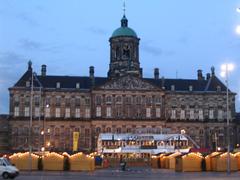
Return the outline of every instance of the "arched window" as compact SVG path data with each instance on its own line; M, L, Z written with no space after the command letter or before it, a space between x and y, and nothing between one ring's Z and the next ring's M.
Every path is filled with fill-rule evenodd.
M96 134L97 134L101 133L101 129L102 128L98 127L96 129Z
M117 96L116 101L117 105L118 104L122 103L122 99L121 96Z
M56 127L55 130L54 134L55 132L55 136L59 136L60 134L60 129Z
M132 102L131 103L132 99L130 96L127 96L126 99L126 104L131 104Z
M111 104L112 100L111 96L107 96L106 98L106 102L107 104Z
M141 104L141 98L142 97L138 96L136 98L136 104Z
M107 133L111 133L111 128L109 127L107 127L106 131Z
M101 96L96 96L96 104L99 105L101 104Z
M127 128L127 133L131 133L131 128Z
M117 128L117 133L121 133L121 128Z

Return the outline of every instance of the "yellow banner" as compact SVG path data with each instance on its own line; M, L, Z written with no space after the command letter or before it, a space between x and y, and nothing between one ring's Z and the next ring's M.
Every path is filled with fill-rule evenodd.
M78 142L79 136L79 132L73 132L73 151L77 151L78 149Z

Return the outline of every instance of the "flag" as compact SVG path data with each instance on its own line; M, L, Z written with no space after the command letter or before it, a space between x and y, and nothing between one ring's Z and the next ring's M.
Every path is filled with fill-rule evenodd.
M73 132L73 151L77 151L78 149L78 142L79 136L79 132Z

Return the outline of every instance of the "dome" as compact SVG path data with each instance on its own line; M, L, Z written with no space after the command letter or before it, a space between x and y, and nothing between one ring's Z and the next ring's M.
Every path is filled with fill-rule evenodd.
M128 27L121 27L117 29L113 32L112 37L123 36L130 36L137 37L137 35L134 30Z
M113 32L112 37L125 36L137 37L137 35L134 30L128 27L128 21L125 15L125 13L123 17L121 20L121 27L120 27Z

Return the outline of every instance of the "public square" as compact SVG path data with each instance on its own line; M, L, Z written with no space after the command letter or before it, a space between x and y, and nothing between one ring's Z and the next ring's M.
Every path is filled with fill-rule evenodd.
M79 179L90 180L103 180L118 179L131 180L144 179L153 180L166 179L170 180L177 179L177 180L194 179L198 180L199 179L212 180L216 179L220 180L231 179L239 179L240 175L240 172L234 172L228 175L224 172L219 173L215 172L184 172L182 173L171 170L162 169L140 168L135 168L127 169L126 171L122 171L118 169L113 169L109 168L111 169L106 169L96 170L92 172L68 172L70 171L64 172L65 171L57 172L46 171L26 172L20 172L20 176L15 179L20 180L33 180L31 179L38 180L75 180Z

